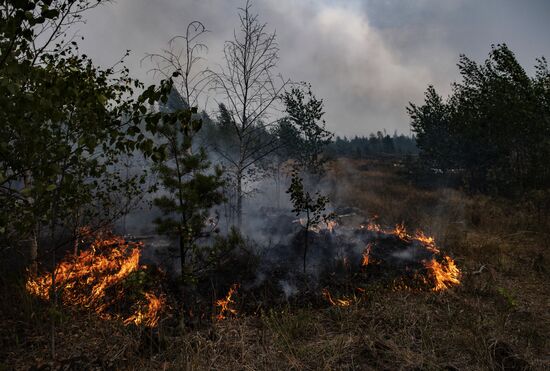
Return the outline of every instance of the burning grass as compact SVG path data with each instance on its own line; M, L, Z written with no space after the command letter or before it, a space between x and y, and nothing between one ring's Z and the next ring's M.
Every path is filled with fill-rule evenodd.
M352 298L343 297L341 298L333 298L333 297L330 292L326 287L322 291L323 296L326 300L329 303L334 306L341 307L349 307L355 300Z
M130 324L157 327L161 313L166 311L166 294L143 286L133 287L132 282L149 268L140 264L139 259L143 244L139 242L127 242L122 237L110 235L97 235L88 248L77 255L70 255L58 264L54 272L30 277L26 284L26 291L44 300L50 300L54 291L64 305L94 312L102 319L117 319L126 325ZM347 307L366 300L364 287L370 284L372 280L388 274L391 278L388 287L395 289L443 291L459 284L460 271L451 257L442 254L436 246L434 239L421 232L409 235L403 225L397 225L394 229L386 230L372 222L353 231L367 247L362 252L360 264L349 264L354 255L344 256L344 265L348 271L358 269L346 280L346 285L356 286L351 290L343 289L329 279L322 280L317 283L326 286L316 292L331 306ZM235 283L229 289L226 295L214 302L212 318L218 321L237 315L239 311L236 300L241 283ZM316 302L315 295L306 293L313 286L303 286L294 292L294 301L306 306L309 301ZM312 232L315 236L325 234L349 238L349 231L343 232L335 222L329 226ZM244 314L248 312L246 308L255 307L257 288L250 282L243 282L246 288L245 295L247 299ZM281 297L277 300L275 295L271 305L285 303ZM322 241L334 244L341 240L329 238ZM300 278L306 284L310 278L304 276ZM324 273L332 277L335 273L329 270ZM194 309L198 312L205 311L203 307Z
M227 318L228 315L235 315L238 313L237 309L233 308L233 306L235 303L233 296L236 292L239 287L239 284L233 284L230 288L227 294L224 298L217 300L215 304L218 310L218 314L216 316L217 321Z
M94 239L89 248L76 255L69 255L57 265L54 271L35 276L30 276L27 281L26 288L28 292L44 300L51 300L53 292L65 306L94 311L101 319L117 319L126 324L144 325L151 328L158 324L159 317L165 305L165 296L151 291L144 291L142 287L137 290L132 290L130 286L132 279L147 271L148 267L139 265L140 251L143 245L139 242L129 242L118 236L98 234Z
M254 276L245 276L242 264L232 269L243 274L228 274L204 283L203 288L218 284L203 308L209 308L203 326L181 328L160 320L155 329L123 325L122 321L106 321L70 311L52 319L48 311L28 297L17 314L5 306L1 307L3 322L0 352L5 368L26 369L48 365L53 369L74 361L76 369L96 368L131 369L400 369L455 370L550 369L550 319L548 311L549 272L546 266L549 259L548 226L534 222L529 213L520 207L464 195L454 190L428 191L411 186L387 169L375 169L374 173L357 171L350 163L338 167L338 180L349 177L348 191L332 198L343 205L353 204L380 215L379 222L366 222L363 227L340 225L330 230L312 234L319 242L332 240L339 247L352 236L359 247L355 253L339 255L322 278L319 286L298 285L286 301L280 286L281 275L267 276L262 287L251 285ZM57 359L49 360L50 322L56 320ZM404 227L383 228L403 219L412 231L421 227L425 233L407 231ZM138 308L133 306L134 312L122 311L121 320L128 319ZM137 273L133 271L121 281L128 284ZM4 297L25 295L10 290ZM124 256L129 257L135 246L130 244ZM147 302L142 295L141 309L146 312ZM110 306L105 313L118 313ZM395 257L414 257L414 261ZM238 281L241 286L226 286ZM347 239L339 239L340 231ZM219 314L226 319L217 321Z
M455 262L450 256L443 254L437 246L433 237L426 236L421 230L409 235L403 223L399 224L392 230L385 230L375 223L361 226L360 233L364 235L366 230L368 241L362 255L361 264L363 268L368 269L373 266L382 266L389 270L396 268L400 270L402 274L397 278L402 284L404 279L410 276L411 287L420 285L434 291L441 291L459 285L461 273Z
M354 228L339 226L335 221L310 232L312 239L311 245L319 249L323 248L332 256L340 243L356 246L367 245L360 256L354 255L354 249L349 250L344 257L344 265L349 277L345 281L346 286L352 287L351 291L341 287L333 278L336 273L334 264L327 264L322 267L323 278L314 280L309 274L298 276L288 281L288 274L295 274L291 264L286 265L282 280L296 286L291 295L270 287L272 294L271 306L283 304L292 294L294 302L303 305L316 302L321 297L332 306L345 307L366 299L363 294L364 287L380 277L390 276L390 286L395 288L422 289L441 291L460 284L460 271L451 257L442 254L435 244L435 240L420 232L408 234L403 224L388 230L373 222ZM66 306L92 311L103 319L116 319L123 323L153 327L158 326L160 314L167 311L167 295L159 289L169 277L157 277L152 286L144 284L148 279L149 267L140 264L141 242L128 242L121 237L110 234L87 235L93 239L88 248L76 255L71 254L58 264L54 272L29 277L26 286L28 292L46 301L52 299L52 292ZM212 318L218 321L238 315L237 292L239 288L244 292L246 303L239 305L245 314L255 311L262 290L276 282L276 272L264 270L263 284L256 285L261 268L251 277L243 277L230 287L226 295L213 303ZM173 291L170 302L177 302L189 308L191 313L200 313L202 319L207 309L204 305L193 307L188 298L178 298ZM197 290L195 297L204 304L205 290ZM181 317L181 313L173 310L172 316Z
M335 297L329 287L322 288L322 296L330 305L338 307L347 307L358 302L367 300L365 294L365 288L377 282L393 290L418 291L443 291L451 288L460 285L461 272L454 260L450 256L443 254L437 246L433 237L426 236L423 232L419 231L410 235L403 224L398 224L394 229L385 229L371 221L354 230L353 233L360 242L366 245L360 256L360 264L349 264L354 255L344 256L343 263L344 270L348 271L348 276L344 283L346 287L353 286L352 290L347 289L340 290L340 297ZM349 237L349 232L341 232L337 226L333 226L330 233L343 233ZM329 277L335 277L336 273L331 273Z

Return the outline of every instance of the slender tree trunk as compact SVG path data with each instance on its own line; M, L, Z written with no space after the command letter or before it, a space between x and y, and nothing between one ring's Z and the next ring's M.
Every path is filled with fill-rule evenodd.
M309 245L309 228L310 224L309 211L307 214L307 219L305 231L305 242L304 246L303 263L303 272L305 275L306 271L306 265L307 253Z
M55 196L52 203L50 227L50 243L54 244L56 228L57 216L60 198L60 192L64 179L66 162L64 162L62 169L63 169L55 191ZM58 298L56 284L57 265L56 254L56 248L53 246L52 253L52 264L53 268L51 278L52 276L51 292L50 296L52 308L54 313L57 312ZM56 359L56 328L55 317L52 321L51 334L51 353L52 359Z
M303 259L303 272L305 275L306 271L306 263L307 253L309 241L309 231L306 227L305 234L305 241Z
M29 267L31 273L35 273L37 268L38 245L37 240L38 228L36 225L32 229L31 234L28 239L26 244L25 244L28 249ZM23 179L24 187L28 188L32 186L32 176L30 172L26 171ZM29 196L27 200L31 208L34 204L33 198Z
M237 180L236 178L237 184L237 203L236 207L237 217L237 226L240 230L242 226L242 218L243 200L243 196L242 181L243 177L242 168L237 169Z
M53 267L51 276L52 278L52 282L50 290L50 296L51 304L54 314L57 310L57 300L56 275L56 251L55 247L52 252L52 261ZM55 318L52 318L51 327L51 355L52 359L56 359L56 327Z
M79 220L80 211L81 210L77 209L75 217L75 221L74 225L73 234L74 238L73 243L73 253L75 256L78 255L79 249L79 245L80 239L83 237L80 235Z
M279 162L277 163L276 176L275 180L276 182L276 203L277 209L280 209L280 173L281 163Z
M29 270L31 274L32 274L36 273L37 269L38 246L37 237L37 229L36 227L32 229L31 235L27 241L28 252L29 262Z
M179 239L180 258L181 278L184 279L186 262L186 250L187 252L185 240L183 234L180 234Z

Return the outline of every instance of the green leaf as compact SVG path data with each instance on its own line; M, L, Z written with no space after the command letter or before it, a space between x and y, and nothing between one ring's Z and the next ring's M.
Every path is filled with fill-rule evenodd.
M26 197L30 196L32 192L32 188L27 187L27 188L22 189L20 192L21 195L25 197Z
M97 97L97 98L100 103L100 104L104 105L106 104L108 99L107 98L105 95L101 94L100 93Z

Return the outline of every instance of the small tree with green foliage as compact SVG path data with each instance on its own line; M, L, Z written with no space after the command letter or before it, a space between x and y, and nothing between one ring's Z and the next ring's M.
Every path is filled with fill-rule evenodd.
M323 174L326 160L322 155L327 145L331 143L333 134L325 129L325 125L323 107L323 101L316 98L312 92L310 84L300 88L295 87L283 94L283 99L287 116L285 119L280 121L279 136L287 150L288 156L296 161L297 165L311 174Z
M111 222L128 210L119 200L138 195L141 190L142 173L128 178L120 173L122 159L139 150L148 157L156 155L155 144L142 133L142 122L146 120L148 129L155 125L164 115L150 113L147 108L169 92L171 81L164 81L160 87L151 86L140 94L137 90L143 88L143 84L129 76L129 70L121 64L105 69L95 66L92 59L80 53L76 42L67 38L70 25L81 21L83 12L107 1L97 0L30 0L0 2L0 108L0 208L0 251L8 251L19 244L28 246L30 261L36 261L39 252L44 253L37 243L47 233L50 253L69 241L53 241L54 232L74 226L74 218L86 223L99 218Z
M157 231L161 234L176 238L178 242L182 279L193 278L194 269L193 262L202 247L198 243L199 239L207 236L213 229L207 230L207 223L211 208L221 203L224 199L220 189L223 185L221 169L212 167L203 148L193 154L192 141L193 134L201 128L201 121L193 116L196 112L196 108L189 110L181 110L178 115L178 119L164 122L158 130L164 141L163 145L167 153L166 159L156 165L160 180L167 193L155 199L154 204L163 212L164 216L156 219Z
M160 87L151 86L140 93L143 84L129 76L129 70L120 63L113 67L105 69L95 66L93 60L79 52L77 44L68 29L71 25L82 21L82 13L108 0L5 0L0 3L0 253L7 252L17 256L19 246L28 248L32 268L36 267L39 254L52 253L52 266L56 266L56 250L75 240L76 235L64 239L62 232L75 227L80 222L87 223L93 219L112 222L128 210L119 200L133 198L140 193L143 174L124 176L121 172L121 161L139 150L148 158L159 155L155 145L142 131L143 121L147 129L153 129L159 121L169 115L149 112L148 107L166 96L172 85L171 79L163 81ZM51 291L52 315L57 312L56 270L52 269ZM52 321L51 353L55 359L55 321ZM39 241L47 242L39 247Z
M309 234L310 228L316 227L323 221L327 222L328 220L332 218L332 214L325 213L326 207L329 201L328 197L324 196L317 192L312 196L309 192L305 190L302 177L301 178L297 170L294 170L292 176L290 185L287 191L293 204L293 211L298 217L303 216L305 219L305 223L301 223L304 233L303 271L305 274L306 270L307 254L309 246Z

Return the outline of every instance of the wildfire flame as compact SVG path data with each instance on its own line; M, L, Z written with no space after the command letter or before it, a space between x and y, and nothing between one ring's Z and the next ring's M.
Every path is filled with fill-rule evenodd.
M435 240L433 237L427 236L421 231L417 231L415 234L414 239L418 240L420 242L429 250L436 254L439 254L440 252L436 245Z
M362 266L365 267L369 264L370 257L370 253L372 246L372 245L370 242L365 249L362 255Z
M219 308L218 310L219 312L215 319L222 320L226 318L230 314L235 315L239 312L237 310L231 307L231 304L236 304L232 297L236 292L240 284L233 284L230 288L228 292L225 297L216 301L215 306Z
M88 250L82 252L77 255L70 255L58 264L53 273L46 273L41 275L29 277L26 283L26 289L32 294L45 300L49 300L55 283L55 290L61 294L60 298L64 305L92 310L104 319L122 319L125 324L131 323L153 327L158 324L159 315L165 302L164 297L148 292L144 292L144 298L133 305L138 308L129 316L124 316L108 310L115 305L124 300L125 291L123 285L125 280L132 273L140 270L139 259L142 242L128 242L119 236L97 236Z
M434 259L430 261L425 264L431 278L433 279L434 283L433 291L439 291L447 289L454 285L460 285L459 275L460 277L460 271L456 265L453 259L448 256L445 256L443 262L441 263Z
M359 227L366 230L379 233L393 234L403 241L417 242L440 258L438 259L434 258L423 263L427 273L427 277L418 276L421 281L432 286L432 291L441 291L460 284L460 271L455 262L451 257L444 255L441 260L442 253L437 246L434 238L425 234L421 231L416 231L413 236L407 232L403 224L397 224L393 230L384 230L377 224L373 222L366 224ZM363 251L361 264L364 268L371 263L370 254L373 246L370 242Z
M326 288L322 290L323 297L333 306L344 307L349 307L353 302L353 300L348 298L342 297L344 298L338 298L334 299L327 288Z
M397 235L400 239L405 240L409 239L410 237L407 233L406 229L403 223L396 225L394 231L393 229L393 234Z
M158 325L159 317L157 314L161 311L165 303L164 297L158 297L152 293L145 293L145 295L147 302L144 306L146 310L140 309L132 315L123 321L127 324L133 323L137 325L143 324L147 327L155 327Z

